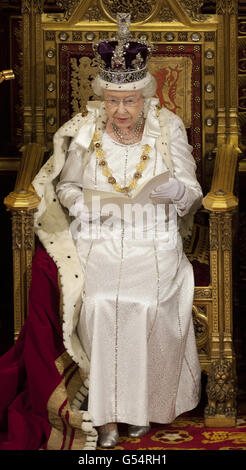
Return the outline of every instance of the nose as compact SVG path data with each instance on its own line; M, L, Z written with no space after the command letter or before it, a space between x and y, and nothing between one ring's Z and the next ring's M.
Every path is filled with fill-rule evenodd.
M118 107L118 112L123 113L125 113L127 111L124 104L123 100L121 100Z

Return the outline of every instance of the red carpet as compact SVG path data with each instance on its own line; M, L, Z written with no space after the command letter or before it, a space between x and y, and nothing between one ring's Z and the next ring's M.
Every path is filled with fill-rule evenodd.
M188 414L179 417L171 424L165 425L153 424L150 432L141 438L131 438L127 437L127 428L125 424L119 425L120 441L112 450L174 450L246 450L246 415L237 417L237 427L233 428L208 428L204 427L204 422L202 417L189 416Z

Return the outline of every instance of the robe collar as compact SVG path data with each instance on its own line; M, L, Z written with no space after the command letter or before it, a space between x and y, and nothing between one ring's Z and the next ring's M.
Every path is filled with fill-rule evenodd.
M96 128L97 122L100 119L104 113L105 116L105 110L104 103L100 101L89 101L86 107L88 111L88 119L79 130L73 140L73 144L81 147L88 151ZM159 104L159 100L156 98L149 98L145 100L144 108L144 112L146 119L144 131L143 136L146 137L158 138L161 134L160 124L156 114L156 108Z

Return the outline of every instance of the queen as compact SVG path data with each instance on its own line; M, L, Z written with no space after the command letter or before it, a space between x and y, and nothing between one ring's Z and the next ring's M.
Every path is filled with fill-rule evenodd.
M82 274L79 303L74 301L72 275L68 271L63 282L69 284L71 303L77 305L77 311L64 317L64 343L68 352L81 369L88 367L88 410L94 427L98 429L100 447L115 446L119 438L118 423L127 423L129 436L141 436L148 432L152 423L170 423L180 414L197 406L200 398L200 369L192 320L194 284L192 267L184 253L180 230L183 218L194 213L201 206L202 192L195 173L196 167L182 120L167 109L159 107L159 101L155 97L156 83L147 68L153 45L145 41L133 39L129 33L130 15L120 14L118 18L118 32L115 40L103 40L93 45L99 64L99 72L92 86L99 100L87 104L88 116L78 115L65 125L64 136L76 123L77 129L72 139L61 139L61 130L55 137L55 149L53 166L58 174L55 187L61 206L69 218L80 222L80 233L77 237L70 229ZM109 220L98 211L88 213L84 197L84 189L111 192L113 197L122 194L131 198L138 187L167 171L171 177L151 191L150 198L153 207L160 205L164 211L155 212L151 220L141 225L145 237L126 237L126 225L114 214L114 231L110 230ZM167 243L167 239L152 228L165 217L165 225L174 226L177 220L175 243ZM96 222L100 228L104 223L104 236L90 237L85 228ZM34 181L35 190L40 194L42 171ZM56 241L57 259L63 255L64 247ZM40 222L44 207L41 203L36 223ZM49 219L52 226L59 222L59 216ZM63 235L65 230L57 228Z

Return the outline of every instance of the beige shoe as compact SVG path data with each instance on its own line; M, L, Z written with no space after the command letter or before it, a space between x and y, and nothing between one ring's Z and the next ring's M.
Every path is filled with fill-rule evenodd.
M150 429L150 426L143 426L129 425L128 428L128 436L131 437L140 437L148 433Z
M119 439L119 435L117 425L116 423L109 423L99 427L98 432L99 430L99 443L100 447L109 448L109 447L113 447L117 444ZM116 426L111 426L114 425Z

